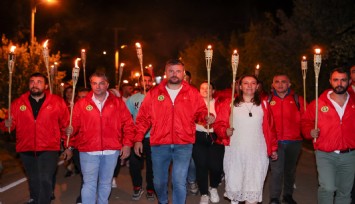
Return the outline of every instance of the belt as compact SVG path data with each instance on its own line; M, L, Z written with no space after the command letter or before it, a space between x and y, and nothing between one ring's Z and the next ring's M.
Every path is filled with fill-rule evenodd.
M347 149L341 150L338 152L342 154L343 153L347 153L355 150L355 148L349 148Z

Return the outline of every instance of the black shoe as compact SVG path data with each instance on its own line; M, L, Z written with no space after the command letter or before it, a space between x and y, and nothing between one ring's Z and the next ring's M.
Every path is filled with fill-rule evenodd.
M278 198L273 198L271 199L269 204L281 204Z
M76 200L76 204L82 204L82 201L81 196L78 196Z
M291 195L285 195L287 196L283 196L283 202L286 204L297 204L297 203L293 198Z
M55 198L54 192L52 192L51 198L50 196L51 201L56 199Z

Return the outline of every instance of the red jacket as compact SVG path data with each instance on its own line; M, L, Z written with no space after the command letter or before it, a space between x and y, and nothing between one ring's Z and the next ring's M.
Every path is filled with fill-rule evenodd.
M270 102L270 106L273 114L273 118L275 122L275 126L278 140L302 140L301 133L301 116L304 112L304 100L302 96L298 96L300 108L298 108L295 102L294 96L294 92L290 90L290 93L283 98L283 99L277 96L273 93L273 95Z
M53 95L48 92L46 94L45 99L35 121L29 99L30 92L27 92L13 102L11 106L12 130L16 129L16 152L35 151L60 151L60 139L66 140L66 136L64 134L64 129L69 125L69 112L63 99L56 95ZM4 128L4 122L1 127Z
M331 152L337 150L342 150L350 148L355 148L355 138L354 134L355 130L355 101L351 96L348 102L343 116L341 121L335 108L331 102L327 97L327 95L330 90L326 90L318 99L318 127L320 130L319 136L313 144L315 150L319 150L327 152ZM307 107L306 113L302 116L302 132L305 137L309 139L313 139L310 134L310 131L315 128L315 101L312 101Z
M120 150L123 145L133 147L133 140L135 132L134 124L131 115L123 101L110 93L102 109L101 113L92 99L93 92L90 92L85 98L81 99L74 105L72 125L76 134L76 146L80 152L100 151L107 150Z
M177 144L193 144L195 141L195 135L196 129L195 122L204 120L204 118L207 114L207 107L202 97L199 92L184 81L182 83L183 87L178 94L173 105L170 97L166 89L167 82L165 79L163 82L149 91L143 101L136 119L137 133L135 141L137 142L142 141L147 130L151 127L150 138L150 145Z
M278 146L275 129L271 109L269 105L266 100L262 100L261 104L264 114L262 127L263 125L263 132L267 148L267 152L269 156L274 152L277 151ZM229 119L231 111L230 105L230 101L226 100L217 115L217 118L214 124L214 130L217 134L218 138L220 136L223 141L224 145L229 145L230 139L226 134L226 129L230 127L229 123ZM238 131L237 129L234 131Z

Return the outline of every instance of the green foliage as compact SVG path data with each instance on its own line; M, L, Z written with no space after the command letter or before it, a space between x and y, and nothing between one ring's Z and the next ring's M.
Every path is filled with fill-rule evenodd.
M22 94L28 91L28 84L29 76L35 72L41 72L47 76L47 71L43 61L42 50L42 46L36 42L31 46L27 43L19 45L14 43L9 40L4 36L2 36L0 50L0 79L3 83L0 84L0 91L1 95L0 102L0 107L6 104L7 107L8 103L9 80L8 57L10 48L12 45L16 46L15 54L16 58L14 69L12 76L12 99L18 98ZM60 58L60 53L52 54L49 59L50 64L53 64L55 62L59 62Z

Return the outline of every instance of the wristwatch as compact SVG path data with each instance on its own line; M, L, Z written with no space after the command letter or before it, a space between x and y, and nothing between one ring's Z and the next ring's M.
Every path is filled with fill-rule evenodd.
M72 151L74 150L74 147L68 146L70 147L66 148Z

